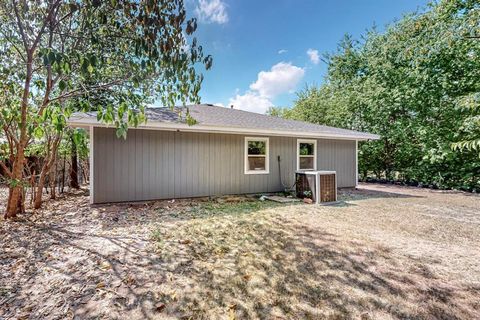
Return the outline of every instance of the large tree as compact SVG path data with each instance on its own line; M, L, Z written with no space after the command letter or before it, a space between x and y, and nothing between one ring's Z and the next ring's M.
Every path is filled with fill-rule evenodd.
M299 93L294 108L284 114L289 117L353 129L369 131L381 135L381 140L360 145L360 173L364 175L374 173L378 178L395 179L447 188L463 188L471 190L480 188L480 162L478 151L465 149L461 152L453 150L452 146L473 148L480 145L479 107L480 81L480 41L476 38L480 33L480 2L467 0L444 0L432 4L427 11L407 15L387 28L385 32L378 32L374 29L366 33L360 43L347 36L340 43L337 52L327 55L328 71L325 83L319 87L309 87Z
M35 140L45 144L49 150L39 177L40 197L44 178L48 173L68 117L75 110L97 110L100 121L116 124L118 136L125 136L128 125L136 125L144 120L143 106L155 99L170 107L176 102L197 102L202 78L195 64L200 63L208 69L211 65L211 57L204 55L195 38L188 40L197 27L195 18L188 19L183 0L31 0L5 0L0 3L0 84L2 88L0 95L0 125L7 140L8 150L0 162L8 178L9 194L5 217L14 217L21 209L24 175L25 149Z

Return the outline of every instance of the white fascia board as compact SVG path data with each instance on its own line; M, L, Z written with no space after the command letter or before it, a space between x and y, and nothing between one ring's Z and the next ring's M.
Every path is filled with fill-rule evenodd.
M355 170L355 174L356 178L355 183L355 187L358 187L359 178L358 167L359 169L358 158L358 141L356 141L355 144L355 165L356 163Z
M89 129L89 138L90 144L89 149L90 147L89 154L89 169L90 173L89 184L90 200L90 204L94 204L94 152L94 126L90 126Z
M137 127L132 129L146 129L155 130L174 131L195 132L212 133L239 134L275 136L305 137L331 139L352 140L364 141L367 140L375 140L381 137L372 134L371 137L363 137L343 135L323 133L305 132L274 130L228 127L205 125L195 124L197 125L192 125L177 123L153 122L149 122L146 124L141 124ZM80 120L70 120L66 122L71 126L80 127L90 127L88 126L114 128L114 126L98 122L96 119L90 118L83 118Z

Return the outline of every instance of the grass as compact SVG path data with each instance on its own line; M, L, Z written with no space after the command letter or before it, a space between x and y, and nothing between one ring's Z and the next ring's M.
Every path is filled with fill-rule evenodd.
M480 199L479 195L369 184L357 190L343 190L339 192L341 203L333 206L319 206L300 203L287 205L241 197L225 197L215 201L183 200L97 206L89 207L87 195L71 196L46 203L45 208L34 214L21 215L21 220L1 224L0 274L8 275L0 278L0 318L13 319L33 318L144 319L480 319Z
M208 204L197 207L194 211L201 213L195 216L203 218L189 221L173 229L168 227L159 227L154 233L154 238L157 242L157 252L171 268L173 272L187 273L191 276L195 276L195 286L201 285L197 289L182 298L184 303L178 307L178 311L189 312L196 310L192 315L196 317L209 317L225 313L231 314L230 310L234 309L237 316L249 316L249 310L261 310L265 304L259 299L250 299L246 304L236 298L249 294L249 291L264 291L268 282L270 289L272 284L268 279L268 274L274 273L286 245L285 241L277 242L281 238L285 238L286 234L281 230L277 232L271 229L272 220L267 218L264 208L269 206L259 202L250 202L239 204ZM272 287L277 287L281 291L286 291L282 283L275 283ZM288 305L282 301L271 302L284 308ZM268 245L269 259L262 258ZM269 261L273 257L277 258L277 262ZM188 282L193 279L184 279Z
M159 213L163 213L170 217L195 218L202 218L210 216L214 216L217 217L227 215L237 215L249 213L265 209L279 207L281 206L281 204L269 201L258 201L252 198L233 198L233 202L220 203L215 201L211 201L195 203L188 207L182 207L178 210L170 210L162 207L157 209Z
M347 318L416 318L420 319L439 318L468 318L479 314L480 306L474 297L480 292L480 287L475 284L450 281L449 276L433 269L443 262L428 255L415 256L414 252L397 251L392 243L364 236L372 230L389 232L392 215L387 211L388 219L380 214L389 201L407 200L393 194L376 194L377 200L368 193L361 193L343 194L344 203L336 207L316 207L304 205L285 205L259 201L230 204L203 203L178 213L176 221L156 227L152 235L156 253L171 272L173 286L165 284L165 291L176 290L176 300L166 299L166 314L186 315L196 318L295 318L313 319L322 318L342 319ZM372 217L363 222L359 221L366 213L359 215L357 209L366 209L373 199L372 210L367 213ZM393 235L393 241L398 241L398 235ZM353 210L357 215L348 214Z
M250 240L251 233L250 231L259 229L261 219L255 222L251 221L253 212L260 213L267 209L271 209L284 207L284 205L268 201L249 200L232 203L225 203L209 202L197 204L177 211L170 211L167 215L170 217L189 219L189 221L175 228L175 235L171 234L172 229L166 226L155 229L152 236L157 245L157 252L166 258L175 258L178 244L201 249L193 252L194 256L199 259L204 260L214 256L224 256L232 250L231 244L235 242L235 247L244 245L246 241ZM165 212L163 208L159 212ZM250 232L245 232L247 228Z

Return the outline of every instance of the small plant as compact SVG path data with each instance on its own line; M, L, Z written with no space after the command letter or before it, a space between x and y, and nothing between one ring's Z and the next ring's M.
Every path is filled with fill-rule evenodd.
M310 190L305 190L307 191L303 191L303 195L307 198L310 198L311 200L312 196L312 191Z

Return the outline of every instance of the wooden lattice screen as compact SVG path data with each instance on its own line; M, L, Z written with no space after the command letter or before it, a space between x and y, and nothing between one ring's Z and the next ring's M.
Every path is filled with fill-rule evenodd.
M323 202L331 202L336 201L336 183L335 174L325 174L320 176L320 201Z

